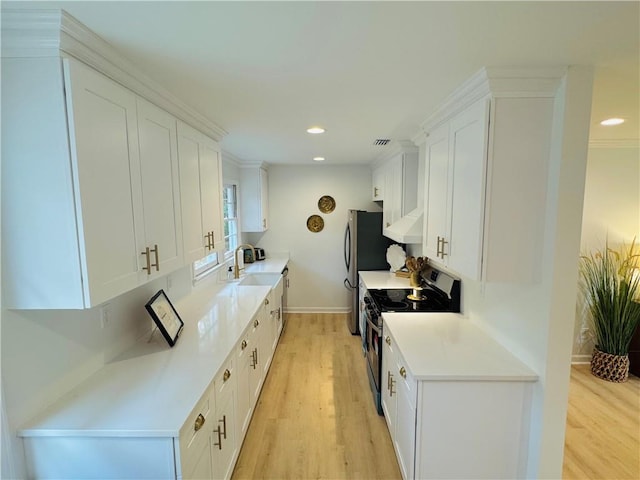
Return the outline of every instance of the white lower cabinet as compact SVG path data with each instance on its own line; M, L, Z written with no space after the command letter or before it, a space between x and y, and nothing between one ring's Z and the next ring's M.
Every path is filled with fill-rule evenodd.
M268 329L268 335L271 341L270 348L270 357L272 357L275 351L283 326L283 307L282 303L284 279L281 277L277 284L272 289L269 295L265 301L265 316L268 320L269 324Z
M232 354L215 380L215 390L216 404L211 441L213 472L215 479L225 479L230 478L239 449L236 433L236 401L237 397L236 374L234 367L234 359Z
M213 420L215 395L211 386L198 403L181 429L178 444L180 467L178 471L182 471L182 478L186 480L212 478L212 458L210 445Z
M400 349L385 323L384 330L382 384L382 407L403 479L441 479L450 478L505 479L524 478L526 473L527 443L527 427L531 391L529 382L510 379L489 381L472 379L416 380L406 365Z
M93 431L76 430L69 433L62 429L43 433L23 432L28 478L41 479L78 479L95 478L119 480L137 479L160 480L178 479L183 480L230 479L267 373L265 366L272 350L273 333L268 330L264 304L262 304L201 396L176 434L158 432L153 427L133 429L115 434L108 429ZM153 403L142 408L158 408Z
M404 365L404 361L389 335L385 335L383 347L383 359L382 382L385 389L382 393L382 405L401 472L404 479L414 478L414 456L416 417L416 383Z
M236 358L238 371L237 380L237 430L239 439L243 439L250 423L252 411L252 397L251 379L253 375L251 371L254 367L254 360L253 347L250 341L250 337L249 332L245 332L236 348Z

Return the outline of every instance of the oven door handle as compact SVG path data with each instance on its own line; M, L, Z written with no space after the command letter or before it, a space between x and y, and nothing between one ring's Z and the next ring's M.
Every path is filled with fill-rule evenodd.
M371 316L367 315L367 322L376 333L380 336L381 336L381 331L380 327L372 322L370 317Z

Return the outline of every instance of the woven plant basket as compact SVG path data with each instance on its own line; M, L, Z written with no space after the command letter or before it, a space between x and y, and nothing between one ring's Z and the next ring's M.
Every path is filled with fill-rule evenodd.
M603 352L596 348L594 349L591 361L591 371L593 375L607 381L619 383L627 381L629 372L629 360L628 355L616 355Z

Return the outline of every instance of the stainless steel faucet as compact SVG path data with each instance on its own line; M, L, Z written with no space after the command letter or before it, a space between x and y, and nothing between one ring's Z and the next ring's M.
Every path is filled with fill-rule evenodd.
M237 279L240 277L240 270L238 263L238 251L246 247L251 248L253 255L254 261L255 259L255 247L249 244L240 244L236 249L234 255L234 278Z

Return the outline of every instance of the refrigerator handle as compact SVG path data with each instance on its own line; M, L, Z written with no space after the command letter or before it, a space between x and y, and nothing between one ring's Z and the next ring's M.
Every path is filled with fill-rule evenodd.
M351 237L350 226L348 223L345 232L344 254L345 264L348 273L350 269L351 255L350 245L351 247Z

